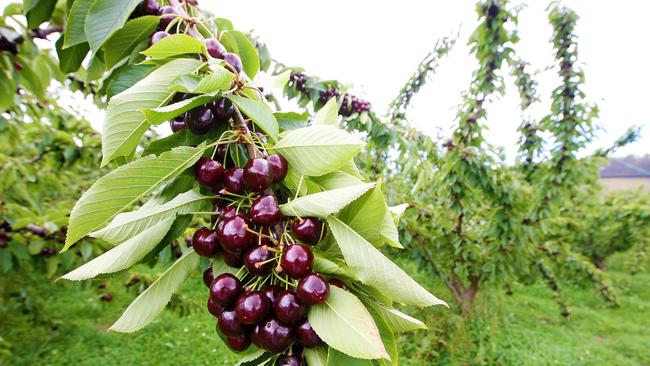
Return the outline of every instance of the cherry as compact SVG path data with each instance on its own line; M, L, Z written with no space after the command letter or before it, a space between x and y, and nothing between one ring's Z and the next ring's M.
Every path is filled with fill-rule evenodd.
M225 171L224 178L224 185L227 191L232 193L239 194L244 193L244 182L243 180L244 170L240 168L230 168Z
M234 112L234 108L231 101L226 98L223 98L218 101L213 103L212 108L216 121L225 123L230 119Z
M271 302L272 307L273 306L275 302L275 300L278 294L278 288L274 285L273 285L266 287L263 291L264 293Z
M269 163L273 172L274 180L273 178L273 183L278 183L282 181L286 177L288 170L288 164L286 160L281 155L277 154L272 154L268 156L267 155L266 159Z
M274 263L270 261L273 257L273 253L263 246L257 246L252 248L247 251L244 257L244 264L249 272L254 275L261 276L265 275L269 273L273 267Z
M273 173L270 164L266 159L260 158L256 158L248 161L244 170L243 179L246 186L250 191L257 192L261 192L270 186L273 181Z
M222 221L225 221L233 217L238 216L244 218L246 218L246 213L244 209L239 207L239 211L237 207L238 206L226 206L221 210L220 217Z
M41 255L45 257L50 257L56 254L56 250L54 248L48 247L43 247L41 251Z
M272 225L280 221L282 216L280 210L278 203L274 195L264 195L253 201L250 212L252 221L258 224L265 225Z
M281 321L287 324L293 324L303 319L307 313L307 306L301 303L295 292L286 290L280 293L277 297L274 306L274 312L276 317Z
M162 39L167 37L171 35L167 32L163 31L158 31L153 34L149 43L149 47L150 46L156 43Z
M304 364L302 358L294 354L295 355L282 355L276 360L275 365L276 366L303 366Z
M250 246L253 240L253 235L247 230L249 226L247 220L239 216L234 216L224 221L223 224L218 227L222 245L224 248L232 251L245 249Z
M296 220L292 224L292 231L295 237L300 240L308 244L313 244L317 243L321 236L322 226L322 222L318 218L312 217L304 217L306 218Z
M162 29L166 29L174 18L176 18L176 16L169 16L172 15L178 15L177 11L174 7L170 6L162 6L159 11L159 15L161 15L160 26Z
M294 278L300 278L310 273L312 269L313 261L314 257L312 251L306 246L298 244L294 244L287 247L282 255L280 263L285 272L290 276Z
M237 299L235 309L238 319L245 324L254 324L258 323L264 319L270 311L271 307L270 301L264 293L260 291L255 291L242 294Z
M245 334L237 337L227 337L227 343L230 349L236 352L242 352L249 348L251 342L247 335Z
M192 132L196 134L201 135L205 134L209 132L213 124L213 114L211 110L207 107L200 107L194 109L187 113L186 112L185 123Z
M205 46L208 53L211 57L219 59L223 59L225 54L227 51L226 49L218 40L210 38L211 39L205 39L204 42Z
M348 289L344 282L339 279L334 278L329 280L329 284L332 285L333 285L347 291Z
M216 230L211 230L206 227L202 227L195 232L192 239L192 245L196 253L202 256L210 258L216 256L221 249L219 244Z
M329 285L321 275L316 273L312 273L301 279L296 289L297 297L304 303L310 305L315 305L323 303L327 300L329 293Z
M246 326L241 322L234 308L228 308L223 310L218 319L218 329L225 335L229 337L236 337L244 334L246 330Z
M182 130L186 127L184 119L184 115L181 115L170 121L170 126L173 133L175 133Z
M322 344L323 342L316 332L313 329L311 325L308 320L302 320L294 329L296 333L296 337L299 344L307 348L311 348L316 347Z
M241 251L236 251L224 250L223 255L224 262L228 265L235 268L241 268L244 264L243 256L243 252Z
M225 53L223 58L225 62L232 66L239 74L242 70L242 66L243 68L242 62L239 56L238 55L233 53L229 52Z
M198 182L203 185L208 186L214 186L221 181L224 173L224 169L222 165L217 161L211 159L207 157L202 157L198 162L195 167L195 176Z
M214 317L219 318L223 310L224 309L211 298L208 298L207 306L208 310Z
M234 303L236 298L238 297L242 290L242 285L238 278L229 273L223 273L215 278L210 285L210 298L219 305L223 307L229 306Z
M142 13L146 15L158 15L160 10L160 7L156 0L144 0L139 6Z
M292 328L283 324L277 319L273 317L270 317L262 323L255 327L251 335L252 340L260 347L274 353L279 353L283 351L293 343L294 333Z
M205 285L209 288L211 284L214 279L213 269L212 265L210 265L204 270L203 275L203 281Z

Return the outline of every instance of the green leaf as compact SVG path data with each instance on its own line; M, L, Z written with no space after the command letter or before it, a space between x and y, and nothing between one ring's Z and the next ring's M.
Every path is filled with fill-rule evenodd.
M313 267L314 272L339 276L350 277L354 276L348 272L346 268L344 268L345 264L340 264L335 262L335 260L327 257L323 254L314 252L314 256Z
M189 59L176 59L160 67L151 73L128 89L112 98L108 105L102 137L102 148L103 156L101 165L104 166L118 156L128 156L133 153L142 136L150 125L140 111L145 109L156 108L163 104L173 94L168 89L168 85L179 75L191 72L199 66L200 61Z
M57 0L31 0L26 8L27 25L29 29L35 29L39 27L42 23L49 20L53 12L57 2Z
M382 314L377 311L371 307L366 307L373 318L379 330L382 341L390 357L390 360L380 360L379 364L383 366L391 365L394 366L399 366L399 354L396 343L395 336L392 330L385 319L383 318Z
M148 57L164 59L165 58L169 58L185 54L206 54L204 43L196 38L182 33L180 34L174 34L163 38L141 53Z
M111 69L116 64L124 58L129 56L137 45L150 37L160 23L160 17L156 16L144 16L133 19L127 22L124 27L115 32L105 43L103 47L104 51L104 59L107 69Z
M309 115L307 112L302 113L290 112L275 112L274 115L277 120L281 130L291 130L306 127L306 125Z
M201 79L191 93L206 94L213 94L220 91L224 91L228 90L233 79L234 79L234 75L228 71L223 67L219 65L211 65L212 72Z
M422 329L428 329L426 325L421 321L390 307L374 302L368 302L366 305L374 309L383 316L383 317L394 332L407 332Z
M384 214L384 216L379 230L380 240L386 242L389 246L400 249L403 249L403 247L399 240L399 233L397 227L393 218L393 214L388 210Z
M380 337L379 331L372 318L360 300L351 293L330 285L330 294L325 303L310 307L308 315L309 322L322 340L331 347L353 357L367 359L389 358Z
M335 98L331 98L315 115L312 123L314 125L327 125L338 126L338 105Z
M76 204L72 211L64 251L87 234L102 227L118 214L126 210L163 183L177 176L196 162L204 152L205 146L197 147L180 147L164 153L158 157L148 156L122 166L102 177L85 192Z
M205 95L200 95L191 98L185 99L179 102L161 107L150 109L145 109L141 111L145 116L146 120L152 125L156 125L169 120L194 108L205 104L215 99L215 96Z
M367 192L362 196L357 199L340 212L338 216L340 220L344 222L353 230L370 242L375 244L380 238L380 232L376 229L381 226L388 211L381 188L381 182L378 182L372 190Z
M250 99L234 95L229 95L228 97L239 110L247 116L268 135L271 141L276 141L278 137L279 131L278 123L270 108L263 102Z
M188 276L193 271L199 266L200 257L191 249L178 260L177 260L150 286L135 299L128 307L121 316L109 329L114 331L130 333L138 330L144 327L159 315L171 298L173 294Z
M320 176L338 169L345 165L362 149L364 143L347 132L328 125L316 125L289 131L271 150L280 154L299 172L308 176Z
M441 304L446 305L445 302L435 297L406 274L403 270L393 263L371 244L344 223L335 217L330 215L327 220L329 228L336 240L350 269L361 282L374 287L390 296L394 300L406 304L416 305L420 307ZM390 277L390 281L385 280Z
M114 78L110 82L108 86L107 94L109 101L114 96L128 89L148 75L155 67L152 65L128 65Z
M264 364L268 360L274 355L263 350L258 350L242 357L234 366L256 366Z
M397 226L399 222L405 211L409 208L409 204L407 203L389 207L389 210L393 219L395 225Z
M353 185L361 184L362 180L354 176L341 170L337 170L318 177L311 177L310 179L318 185L325 190L328 190L346 187Z
M89 50L88 44L84 42L67 48L62 48L63 41L63 37L60 37L55 44L57 54L59 61L59 68L64 73L70 73L75 72L79 69Z
M177 196L172 200L161 205L151 205L132 212L124 213L117 215L109 225L98 231L91 233L90 236L102 239L111 243L120 243L155 225L158 221L173 219L178 215L188 214L207 209L209 197L204 196L193 190L190 190Z
M87 39L85 29L86 17L90 8L95 0L76 0L72 5L70 12L67 18L64 33L64 44L63 49L69 48L69 47L83 43L87 43Z
M327 362L326 366L372 366L373 364L372 360L364 359L354 358L336 350L337 349L330 348L328 354Z
M328 352L326 346L321 346L316 348L304 348L303 353L307 362L307 366L326 366L327 362Z
M221 33L221 41L228 50L239 55L242 61L243 69L250 79L254 79L260 68L260 62L256 47L252 43L243 33L235 30L228 30Z
M137 263L156 247L159 242L163 239L171 227L174 221L174 217L168 217L143 230L133 237L96 258L61 277L68 280L78 281L92 278L100 274L115 273L129 268Z
M16 86L14 81L12 77L8 73L3 70L0 70L0 111L4 111L13 105L14 101L14 97L16 93Z
M297 216L301 217L312 216L324 218L331 214L338 212L356 199L375 186L375 183L365 183L345 188L341 188L307 195L288 202L280 206L282 214L289 216Z
M95 0L90 8L86 17L85 26L85 31L87 39L91 49L96 52L112 34L122 27L141 0Z

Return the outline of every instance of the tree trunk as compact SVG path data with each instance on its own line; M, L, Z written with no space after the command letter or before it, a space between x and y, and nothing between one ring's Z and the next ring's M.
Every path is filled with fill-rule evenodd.
M596 264L598 268L602 271L607 272L608 270L605 263L605 258L597 258L596 260Z
M450 281L445 281L446 285L452 293L455 299L460 306L461 316L466 317L471 313L473 302L479 289L478 284L478 277L470 276L470 286L466 288L457 276L453 273Z

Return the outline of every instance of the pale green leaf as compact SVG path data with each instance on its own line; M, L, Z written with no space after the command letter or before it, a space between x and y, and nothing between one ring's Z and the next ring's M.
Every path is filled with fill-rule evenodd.
M190 110L196 107L201 106L215 99L215 96L205 95L201 95L186 99L185 99L175 103L160 107L151 109L145 109L141 111L151 125L157 125L169 120Z
M403 247L399 240L399 233L392 214L388 209L384 214L382 221L380 225L379 233L380 237L380 241L386 242L389 246L400 249L403 249Z
M192 91L192 93L205 94L209 94L228 90L233 79L234 79L234 75L221 66L217 65L211 65L211 73L203 77Z
M381 188L381 182L378 182L373 189L365 193L341 211L338 217L344 222L353 230L370 242L375 244L380 238L380 232L376 229L381 226L384 220L385 215L388 211Z
M347 164L363 147L364 143L350 134L338 128L326 125L317 125L288 131L286 135L272 148L272 152L277 152L287 159L288 163L299 172L308 176L320 176L338 169Z
M234 95L229 95L228 97L239 110L247 116L268 135L271 141L276 141L278 137L279 129L277 121L270 108L263 102L250 99Z
M243 69L250 79L254 79L260 68L260 62L258 53L256 48L248 38L241 32L234 30L228 30L221 33L221 41L228 50L239 55L242 61Z
M354 277L345 267L344 269L345 264L336 263L334 259L331 259L322 254L318 253L314 253L313 268L314 272L333 275L339 276L350 277Z
M159 315L171 298L173 294L189 275L193 271L199 266L200 257L191 249L178 260L177 260L150 286L135 299L128 307L121 316L109 329L114 331L130 333L138 330L146 326Z
M315 115L312 123L314 125L328 125L337 126L338 122L338 105L335 98L331 98Z
M428 329L426 325L421 321L388 306L374 302L370 302L366 305L373 308L380 313L394 332L407 332L422 329Z
M273 356L273 354L260 349L253 352L243 356L234 366L258 366L263 364Z
M188 35L180 33L181 34L174 34L163 38L141 53L148 57L157 58L169 58L180 55L187 54L205 54L205 44L198 39Z
M311 177L310 179L318 185L324 190L328 190L347 187L353 185L361 184L362 180L354 176L341 170L337 170L318 177Z
M326 346L321 346L314 348L304 348L303 353L307 362L307 366L326 366L327 362L328 352Z
M114 96L128 89L148 75L155 67L152 65L137 65L129 65L122 69L115 77L111 79L107 89L107 96L109 100Z
M122 27L130 15L141 0L95 0L88 11L84 24L86 36L91 49L96 52L113 33Z
M107 69L111 69L116 64L123 59L131 54L136 46L143 41L149 38L158 26L161 18L157 16L142 16L129 21L125 25L125 26L113 34L105 43L103 48L104 52L104 59Z
M355 358L338 351L336 349L330 348L328 354L327 362L326 365L329 366L372 366L373 364L372 360Z
M336 240L350 269L360 281L385 293L396 301L406 304L421 306L427 306L440 304L447 305L444 301L437 298L412 279L400 268L387 258L371 244L344 223L331 215L327 220L329 228ZM390 277L390 281L385 280Z
M410 205L407 203L406 203L394 206L390 206L389 209L392 215L395 225L398 225L399 221L403 215L407 208L408 209Z
M308 319L315 331L323 341L331 347L355 358L372 359L389 358L380 337L379 331L370 314L358 298L351 293L334 286L330 286L330 294L325 303L309 307Z
M66 21L64 33L64 38L63 49L79 44L88 42L85 31L85 27L86 17L90 8L95 0L76 0L72 5L71 9Z
M287 70L281 74L275 75L267 76L260 74L264 77L258 77L257 84L262 87L266 90L281 89L288 83L291 73L291 70Z
M353 201L375 186L375 183L366 183L352 186L346 188L342 188L325 191L303 196L288 202L280 206L283 215L304 217L311 216L325 218L329 215L338 212Z

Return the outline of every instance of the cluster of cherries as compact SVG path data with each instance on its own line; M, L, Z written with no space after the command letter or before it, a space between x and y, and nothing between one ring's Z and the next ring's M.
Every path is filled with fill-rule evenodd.
M7 233L12 231L12 228L11 224L6 221L4 221L0 226L0 249L5 248L7 247L9 242L12 241L12 237Z
M343 95L339 112L340 115L348 117L355 113L358 113L370 111L371 105L369 101L359 98L355 96L347 93ZM309 95L311 91L306 85L308 78L304 73L295 72L291 73L289 82L291 86L295 86L300 91ZM336 88L330 88L320 94L319 98L320 102L325 103L332 98L338 98L340 95L340 91Z

